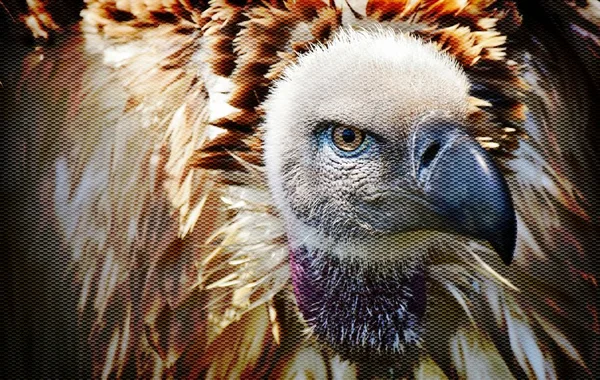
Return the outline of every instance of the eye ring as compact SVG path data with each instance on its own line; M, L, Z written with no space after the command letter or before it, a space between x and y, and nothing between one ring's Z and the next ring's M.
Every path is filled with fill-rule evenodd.
M350 126L336 126L332 128L331 135L331 139L335 146L339 149L346 152L352 152L357 150L363 143L365 139L366 135L363 131L357 128Z

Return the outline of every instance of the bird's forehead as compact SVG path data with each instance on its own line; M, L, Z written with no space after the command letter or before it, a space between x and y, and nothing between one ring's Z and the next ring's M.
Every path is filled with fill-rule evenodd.
M466 76L448 56L439 53L433 46L425 44L412 37L380 32L350 32L338 37L326 47L318 48L300 59L299 63L289 72L287 78L293 90L287 95L292 97L296 115L302 118L328 119L360 126L385 129L389 126L406 126L422 113L433 110L440 110L460 115L466 112L468 87Z

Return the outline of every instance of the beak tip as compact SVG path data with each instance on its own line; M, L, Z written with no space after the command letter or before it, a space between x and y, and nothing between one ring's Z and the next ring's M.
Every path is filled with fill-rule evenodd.
M506 265L510 265L514 258L516 246L517 230L514 212L512 208L508 208L507 213L509 214L502 222L497 224L502 227L492 232L490 231L484 235L486 235L491 246L497 252L501 259Z
M513 242L509 242L502 244L495 243L497 244L492 243L492 246L496 252L497 252L504 264L509 265L513 262L515 246L514 240Z

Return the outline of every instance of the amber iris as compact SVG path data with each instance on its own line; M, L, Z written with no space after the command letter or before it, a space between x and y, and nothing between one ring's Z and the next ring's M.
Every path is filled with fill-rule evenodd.
M344 151L353 151L359 148L363 142L365 138L365 133L362 131L360 129L348 126L338 126L333 128L332 133L332 139L336 147Z

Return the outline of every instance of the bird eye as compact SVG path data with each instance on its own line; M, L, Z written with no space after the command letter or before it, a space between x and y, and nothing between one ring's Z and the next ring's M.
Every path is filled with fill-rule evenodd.
M365 133L359 129L354 127L346 126L335 126L332 131L332 140L336 147L344 151L349 152L353 151L359 148L363 142L365 138Z

